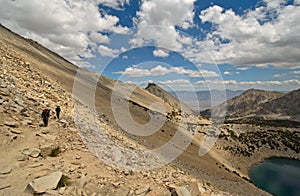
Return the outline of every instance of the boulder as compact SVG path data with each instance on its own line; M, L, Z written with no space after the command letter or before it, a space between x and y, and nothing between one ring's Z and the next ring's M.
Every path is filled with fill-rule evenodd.
M18 155L16 158L17 161L24 161L28 160L28 156L24 154L20 154L22 155Z
M168 187L170 192L171 192L171 195L184 196L191 196L191 194L189 190L188 190L186 186L179 186L181 187L175 186L170 186Z
M53 190L57 188L59 182L62 176L62 172L55 172L47 176L42 177L35 179L31 182L28 185L28 189L33 190L31 191L35 194L40 194L44 193L49 190Z
M14 134L22 134L22 131L20 130L11 129L10 132Z
M0 169L0 174L9 174L12 170L12 168L8 166L7 167L1 168Z
M31 157L36 158L39 156L41 151L39 151L41 150L36 148L33 148L29 149L25 149L23 152L23 154L27 155Z
M19 123L16 121L12 119L9 121L5 121L4 124L5 125L9 127L16 128L20 127L19 126Z
M170 192L168 190L154 189L152 190L145 195L147 196L170 196Z

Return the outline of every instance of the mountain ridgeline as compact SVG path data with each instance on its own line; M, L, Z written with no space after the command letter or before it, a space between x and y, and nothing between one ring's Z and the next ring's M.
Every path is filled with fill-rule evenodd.
M300 102L299 104L300 96L300 89L291 92L286 94L279 92L274 92L255 89L249 89L240 95L229 100L217 106L207 110L201 112L202 116L210 117L212 110L217 110L226 109L226 118L227 122L237 122L244 123L248 122L255 123L255 121L261 123L269 121L280 123L283 123L287 121L291 123L295 121L295 123L300 122Z
M189 114L191 114L195 112L188 107L190 106L188 106L175 97L165 90L156 84L154 83L149 83L147 87L145 89L154 95L160 98L166 103L175 109L184 111L185 112Z

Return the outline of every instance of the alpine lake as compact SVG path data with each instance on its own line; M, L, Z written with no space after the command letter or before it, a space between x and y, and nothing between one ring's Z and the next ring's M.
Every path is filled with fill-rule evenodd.
M255 165L251 168L249 172L249 176L252 182L258 187L264 190L273 195L280 196L300 196L300 160L284 158L278 158L273 157L265 160L262 162Z

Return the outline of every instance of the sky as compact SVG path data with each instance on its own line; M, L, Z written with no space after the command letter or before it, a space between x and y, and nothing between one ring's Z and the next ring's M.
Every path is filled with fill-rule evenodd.
M155 0L30 0L0 0L0 23L19 34L23 36L37 41L76 65L118 80L136 84L144 87L151 81L175 90L196 90L219 89L243 90L251 88L255 88L267 90L288 91L300 88L300 0Z

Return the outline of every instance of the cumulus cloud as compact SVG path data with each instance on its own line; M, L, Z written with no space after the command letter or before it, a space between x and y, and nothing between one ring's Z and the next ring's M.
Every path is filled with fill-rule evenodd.
M104 45L100 45L98 48L98 52L102 55L100 56L107 57L115 57L119 54L119 50L110 48Z
M176 51L181 49L184 45L191 41L187 37L182 35L176 30L176 26L183 28L187 28L193 25L194 7L194 2L197 0L163 0L165 1L157 0L142 0L140 10L137 14L136 22L138 29L138 31L135 38L131 40L131 43L135 45L142 45L146 43L152 42L156 45L160 47L171 49Z
M102 4L105 5L109 7L111 7L115 9L124 9L122 8L126 5L124 4L130 4L130 0L98 0L96 1L98 4Z
M187 75L187 77L192 78L198 78L202 77L206 78L213 77L217 77L220 75L219 74L213 71L205 70L192 70L186 69L182 67L173 67L169 68L161 66L162 65L157 65L157 66L150 69L138 68L140 67L135 66L129 67L125 69L125 71L118 72L114 72L114 74L121 74L125 75L129 77L136 77L155 76L163 76L171 73L182 74Z
M293 74L300 74L300 70L298 71L292 71Z
M112 1L106 0L90 0L82 1L78 0L70 1L51 0L51 2L34 0L10 1L4 0L0 0L0 22L9 28L24 36L35 40L66 58L70 61L78 65L82 64L89 65L85 62L80 63L78 56L86 58L94 57L93 51L97 51L97 43L109 43L109 38L100 32L108 32L120 34L125 34L129 32L128 28L118 25L119 18L98 10L98 4L103 3L108 6L115 7L121 7L129 1L125 0Z
M110 43L110 41L109 37L100 33L96 32L92 32L89 34L89 38L92 42L97 43L102 43L106 44Z
M191 85L191 81L184 79L175 79L177 80L171 80L161 81L157 82L160 84L167 85Z
M238 67L237 70L244 71L249 70L251 68L249 67Z
M232 72L226 71L225 70L224 75L236 75L241 73L239 72Z
M233 80L223 80L225 81L221 80L200 80L202 81L198 81L193 84L197 84L203 85L212 84L218 84L216 85L222 84L226 85L233 84L237 84L237 81Z
M215 30L207 34L206 39L198 44L204 45L205 49L212 55L217 63L228 63L236 65L272 65L278 68L300 68L300 55L299 57L300 47L300 11L299 4L284 6L285 0L264 0L266 5L259 6L253 10L248 10L241 16L237 14L231 9L227 10L219 6L215 5L203 10L199 16L203 23L207 22L213 24ZM200 60L204 59L211 62L203 52L199 51L193 55Z
M300 82L299 80L293 79L294 80L274 81L245 81L227 80L221 81L223 80L204 80L198 81L194 83L197 88L207 89L209 85L210 86L216 87L217 90L219 86L225 85L226 89L230 89L243 90L253 88L257 89L272 90L278 90L287 91L294 90L299 88Z
M158 57L162 57L162 58L166 57L170 56L169 55L168 51L166 51L161 49L157 49L153 51L153 56Z
M283 73L281 74L274 74L273 77L276 78L281 78L287 76L287 73Z

